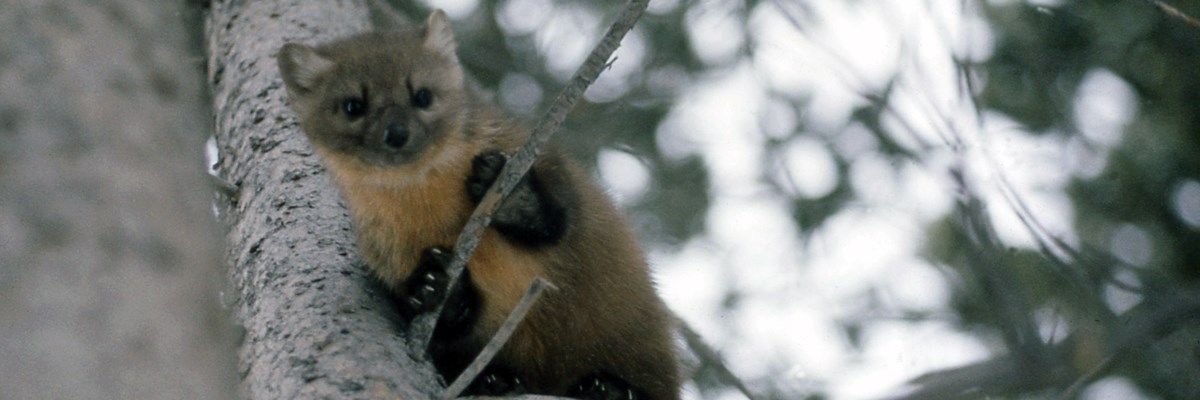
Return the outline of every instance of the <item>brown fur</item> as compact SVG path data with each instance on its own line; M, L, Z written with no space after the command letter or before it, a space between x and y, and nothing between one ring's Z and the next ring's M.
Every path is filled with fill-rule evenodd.
M435 245L452 246L474 207L466 192L465 180L471 173L473 156L489 149L512 155L528 136L530 130L482 102L465 87L445 17L436 11L424 26L394 33L361 35L317 47L289 44L280 52L280 65L293 107L301 116L304 130L332 173L348 203L362 255L380 279L398 289L413 271L423 250ZM559 287L546 295L534 308L493 363L511 370L524 379L530 392L562 395L583 376L600 372L621 378L653 399L677 400L679 387L668 311L655 293L644 257L622 216L587 175L551 148L536 162L533 171L548 190L565 203L570 220L562 240L553 245L536 247L515 246L494 229L487 230L468 267L482 301L479 317L470 334L447 346L469 361L499 327L536 275ZM411 149L381 152L372 114L354 121L337 112L341 100L367 92L368 107L377 110L404 103L417 87L433 88L435 99L429 109L398 109L395 114L412 121Z

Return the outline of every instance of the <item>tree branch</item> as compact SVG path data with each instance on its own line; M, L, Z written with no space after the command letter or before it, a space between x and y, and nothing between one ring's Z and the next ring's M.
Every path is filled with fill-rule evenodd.
M559 94L533 131L530 138L517 153L506 164L497 180L481 200L457 240L449 270L450 279L449 288L457 284L461 273L480 241L484 231L490 223L492 214L497 210L503 200L532 166L544 146L559 128L568 113L590 85L597 79L625 35L635 24L647 7L649 0L630 0L617 19L575 74L570 82ZM436 322L445 304L444 298L434 312L421 315L415 318L411 327L412 348L418 356L423 356L431 339Z
M218 176L209 174L208 179L214 190L218 193L222 195L227 199L236 199L239 188L234 184Z
M1200 29L1200 20L1190 16L1176 8L1159 0L1147 0L1147 2L1154 6L1167 15L1178 19L1194 28Z
M218 202L220 217L226 225L226 260L234 289L227 297L244 331L238 364L244 398L287 398L426 399L442 392L433 365L405 358L406 340L394 330L400 318L388 303L386 291L372 281L353 244L350 221L338 193L301 132L295 114L288 110L274 55L285 41L327 41L370 29L367 7L359 0L328 2L292 0L212 2L207 21L209 82L212 90L216 143L220 153L217 170L221 177L240 186L238 202Z

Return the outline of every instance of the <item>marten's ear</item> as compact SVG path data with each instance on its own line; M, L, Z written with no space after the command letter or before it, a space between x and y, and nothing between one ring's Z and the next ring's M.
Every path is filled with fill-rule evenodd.
M295 93L305 93L314 89L319 76L333 68L334 62L318 54L314 48L303 44L293 43L287 43L280 50L277 57L277 61L284 81L289 90Z
M442 10L438 9L430 14L425 23L425 28L423 34L423 41L426 48L452 60L457 60L456 51L456 45L453 32L446 15Z

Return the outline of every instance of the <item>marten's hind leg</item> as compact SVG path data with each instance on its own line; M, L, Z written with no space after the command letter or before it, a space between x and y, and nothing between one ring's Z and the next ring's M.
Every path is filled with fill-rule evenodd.
M511 371L505 368L499 367L493 365L486 368L471 384L463 394L470 396L507 396L527 393L524 385L524 381Z
M472 347L464 348L460 341L473 327L477 320L481 304L480 295L467 269L463 270L462 275L455 288L449 291L449 297L436 326L431 351L435 366L447 381L455 379L473 358L479 349ZM451 254L449 249L436 246L428 249L423 253L417 268L404 284L399 302L402 314L409 320L419 314L432 311L445 294L449 281L448 270ZM507 369L493 366L487 368L472 383L465 392L469 395L496 396L525 393L524 381Z

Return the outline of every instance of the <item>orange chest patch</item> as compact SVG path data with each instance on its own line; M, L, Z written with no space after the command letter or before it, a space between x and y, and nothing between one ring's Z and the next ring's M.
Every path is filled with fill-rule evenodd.
M360 182L356 185L342 187L352 214L359 249L364 259L380 278L392 285L397 285L408 277L416 267L424 250L432 246L452 247L474 208L468 198L465 182L469 172L469 165L428 171L421 181L394 186ZM468 268L489 309L511 310L535 276L542 275L539 257L533 252L514 246L505 240L493 229L488 229L471 259ZM501 321L484 321L486 325L497 324Z
M424 179L393 186L372 182L360 183L343 188L353 219L353 226L358 242L358 246L366 262L388 283L398 283L408 276L419 260L421 252L432 246L452 246L472 210L465 192L465 171L460 180L450 176L451 171L430 171Z

